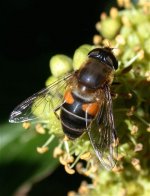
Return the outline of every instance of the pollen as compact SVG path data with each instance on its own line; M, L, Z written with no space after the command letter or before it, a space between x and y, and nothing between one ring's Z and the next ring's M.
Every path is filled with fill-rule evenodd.
M79 174L82 174L83 166L84 165L80 162L79 161L76 165L76 169Z
M89 152L87 152L83 154L80 156L80 159L85 160L89 160L91 157L91 153Z
M45 130L41 124L36 124L35 129L37 133L41 134L45 134Z
M133 158L131 162L131 163L134 167L136 170L140 171L141 169L140 160L136 158Z
M115 139L113 143L112 142L112 147L115 147L119 145L119 138Z
M90 192L89 191L88 185L86 181L84 181L81 183L81 187L80 185L78 192L80 192L78 193L82 195L86 195Z
M113 172L118 173L122 172L123 170L124 169L122 165L118 166L115 166L112 170Z
M105 20L107 18L107 14L104 12L102 12L100 16L100 20Z
M62 165L67 165L68 163L72 163L74 161L74 157L69 154L65 153L67 154L63 154L65 155L59 157L59 160Z
M112 7L110 11L110 14L111 18L116 18L118 16L118 12L117 8L113 7Z
M24 129L29 129L31 125L29 122L24 122L22 125Z
M37 147L37 152L41 154L43 154L48 151L48 147Z
M119 154L114 158L118 161L122 160L125 156L126 155L120 154Z
M126 114L128 117L133 115L135 111L135 106L131 106L131 107L127 113Z
M120 19L122 19L122 24L123 22L124 26L131 27L131 23L128 18L127 16L124 16Z
M143 144L139 143L137 144L136 145L134 151L136 152L144 150L143 149Z
M131 0L117 0L118 5L121 7L125 6L123 7L127 8L130 8L131 6Z
M145 74L146 79L149 83L150 81L150 71L147 71Z
M131 129L131 134L134 135L138 132L138 126L134 125L133 125Z
M68 164L66 164L65 167L65 171L69 174L74 174L75 172L75 170L69 167L71 166Z
M147 129L147 132L150 132L150 124Z
M123 36L119 34L120 35L115 36L117 37L115 38L118 44L125 45L125 40Z
M61 148L57 147L56 147L53 152L53 157L56 158L64 153L64 152Z
M62 140L66 141L69 141L69 138L65 135L64 139Z
M65 159L61 156L60 158L59 156L59 160L62 165L66 165L67 164L66 160L63 160Z
M145 59L144 58L144 50L140 50L138 53L138 56L139 60Z
M68 196L77 196L76 192L74 191L69 191L67 195Z
M99 45L101 43L102 39L103 38L99 35L94 35L93 37L93 41L94 45Z

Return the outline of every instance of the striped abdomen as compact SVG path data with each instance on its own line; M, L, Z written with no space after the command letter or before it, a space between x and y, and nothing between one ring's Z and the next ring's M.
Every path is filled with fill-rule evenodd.
M65 102L62 107L60 116L63 130L67 137L71 139L75 139L82 135L87 126L95 116L99 108L99 106L97 102L89 102L85 101L86 99L79 97L72 92L71 91L67 91L64 98L65 100Z

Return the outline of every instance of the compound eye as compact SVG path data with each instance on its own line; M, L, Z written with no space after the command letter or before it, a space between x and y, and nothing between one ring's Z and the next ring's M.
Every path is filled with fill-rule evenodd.
M114 68L114 65L112 60L108 55L105 59L106 63L107 64L111 67Z
M89 57L98 58L100 54L100 49L98 48L99 49L94 49L88 53L88 55Z
M99 60L101 62L109 66L114 69L117 69L118 67L118 63L114 55L111 50L113 49L111 48L96 48L94 49L88 53L88 56Z
M111 56L109 56L107 57L107 61L111 67L113 67L115 70L118 69L118 62L113 54L111 52Z

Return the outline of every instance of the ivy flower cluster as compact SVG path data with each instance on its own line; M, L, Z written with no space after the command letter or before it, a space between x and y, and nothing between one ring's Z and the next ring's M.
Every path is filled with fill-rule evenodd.
M93 36L93 44L84 44L76 49L72 58L62 54L57 54L50 59L50 68L52 75L46 81L46 86L56 81L58 77L62 76L68 72L79 69L82 63L86 60L88 52L92 49L96 47L110 46L119 62L119 67L115 74L114 83L111 89L113 95L113 108L116 127L120 141L117 160L117 165L109 172L101 168L91 146L90 142L86 133L74 141L70 141L63 133L60 122L53 112L49 113L47 118L47 113L43 118L42 124L36 124L36 131L41 134L49 133L50 137L43 146L37 148L39 153L43 153L47 151L51 142L55 137L59 138L59 142L53 153L54 158L58 158L60 162L64 167L67 173L72 174L76 172L91 177L92 183L82 182L78 192L70 191L67 196L76 196L80 195L89 196L98 196L113 195L123 196L125 195L148 196L150 192L150 183L149 178L150 172L149 168L150 162L150 151L149 149L150 143L150 63L149 59L150 55L150 2L145 0L139 0L137 4L132 4L131 0L118 0L118 8L111 8L109 13L101 13L100 20L96 24L97 34ZM23 127L29 127L26 122ZM124 9L119 9L120 6Z

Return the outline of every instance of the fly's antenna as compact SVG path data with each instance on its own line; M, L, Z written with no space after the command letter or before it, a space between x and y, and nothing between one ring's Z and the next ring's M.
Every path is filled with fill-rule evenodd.
M104 48L111 48L111 44L109 40L108 39L104 39L103 42Z
M104 46L102 47L110 51L111 52L113 52L113 50L119 50L119 45L121 44L117 43L115 43L117 44L113 47L108 39L105 39L103 42Z

